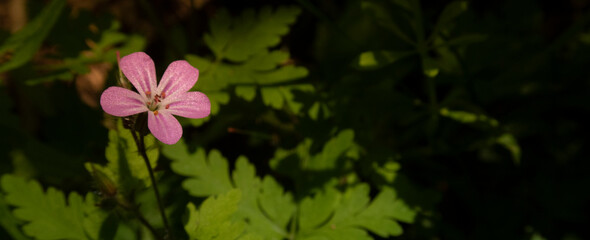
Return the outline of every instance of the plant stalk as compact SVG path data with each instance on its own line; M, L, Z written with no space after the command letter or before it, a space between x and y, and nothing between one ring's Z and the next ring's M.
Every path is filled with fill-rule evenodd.
M172 240L174 239L165 214L164 208L159 191L157 185L153 171L147 155L144 140L144 136L137 136L135 131L131 130L134 139L137 145L138 151L144 160L149 173L150 178L154 191L163 223L166 230L165 239L167 235Z

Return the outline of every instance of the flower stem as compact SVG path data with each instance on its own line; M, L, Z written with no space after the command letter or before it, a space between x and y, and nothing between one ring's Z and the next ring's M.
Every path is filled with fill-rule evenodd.
M165 238L169 236L169 239L174 239L166 217L163 204L159 192L153 171L147 155L144 140L144 135L137 136L135 131L131 130L132 134L137 146L138 151L144 160L147 167L156 198L165 229L166 231Z

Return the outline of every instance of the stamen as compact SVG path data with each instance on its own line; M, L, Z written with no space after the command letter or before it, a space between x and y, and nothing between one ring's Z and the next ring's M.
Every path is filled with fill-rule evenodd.
M165 107L165 109L169 109L169 105L168 103Z
M161 97L163 98L161 99L165 99L166 95L165 92L162 92Z
M154 111L153 112L156 117L158 114L158 110L156 110Z
M148 98L152 97L151 96L151 91L146 91L145 93Z

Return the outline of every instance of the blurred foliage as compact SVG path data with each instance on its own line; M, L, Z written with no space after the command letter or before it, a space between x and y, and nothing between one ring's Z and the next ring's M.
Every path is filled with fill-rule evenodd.
M336 1L205 1L195 0L149 1L6 0L0 4L0 239L158 239L167 234L180 239L588 239L590 193L582 189L590 183L586 133L590 74L585 67L590 60L590 1L482 1L358 0ZM123 127L123 121L102 112L97 99L106 87L118 84L117 51L122 55L143 50L153 58L161 75L171 61L185 59L201 72L193 91L203 91L212 101L212 115L204 119L180 119L185 135L176 145L163 145L149 135L145 137L148 155L156 175L172 231L166 234L145 164L130 132Z

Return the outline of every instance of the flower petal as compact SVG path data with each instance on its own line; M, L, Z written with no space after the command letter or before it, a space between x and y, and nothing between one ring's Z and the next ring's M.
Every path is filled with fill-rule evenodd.
M199 75L199 71L188 63L189 62L183 60L179 60L171 63L166 70L158 86L158 92L165 95L167 97L173 97L173 95L180 93L184 93L190 90L194 86L197 81Z
M100 103L104 111L109 114L120 117L130 116L131 115L146 111L148 110L141 96L135 92L121 87L112 86L106 89L102 94L100 99Z
M127 78L133 85L142 97L146 98L146 92L152 92L156 89L157 81L155 67L153 60L144 52L136 52L121 58L119 65L122 71Z
M167 112L171 113L171 114L188 118L203 118L209 116L211 109L211 105L210 101L206 95L200 92L187 92L182 94L178 101L168 104Z
M182 135L183 131L181 125L175 117L169 113L165 112L161 112L156 115L153 111L148 111L148 127L153 135L162 142L166 144L174 144L179 141Z

